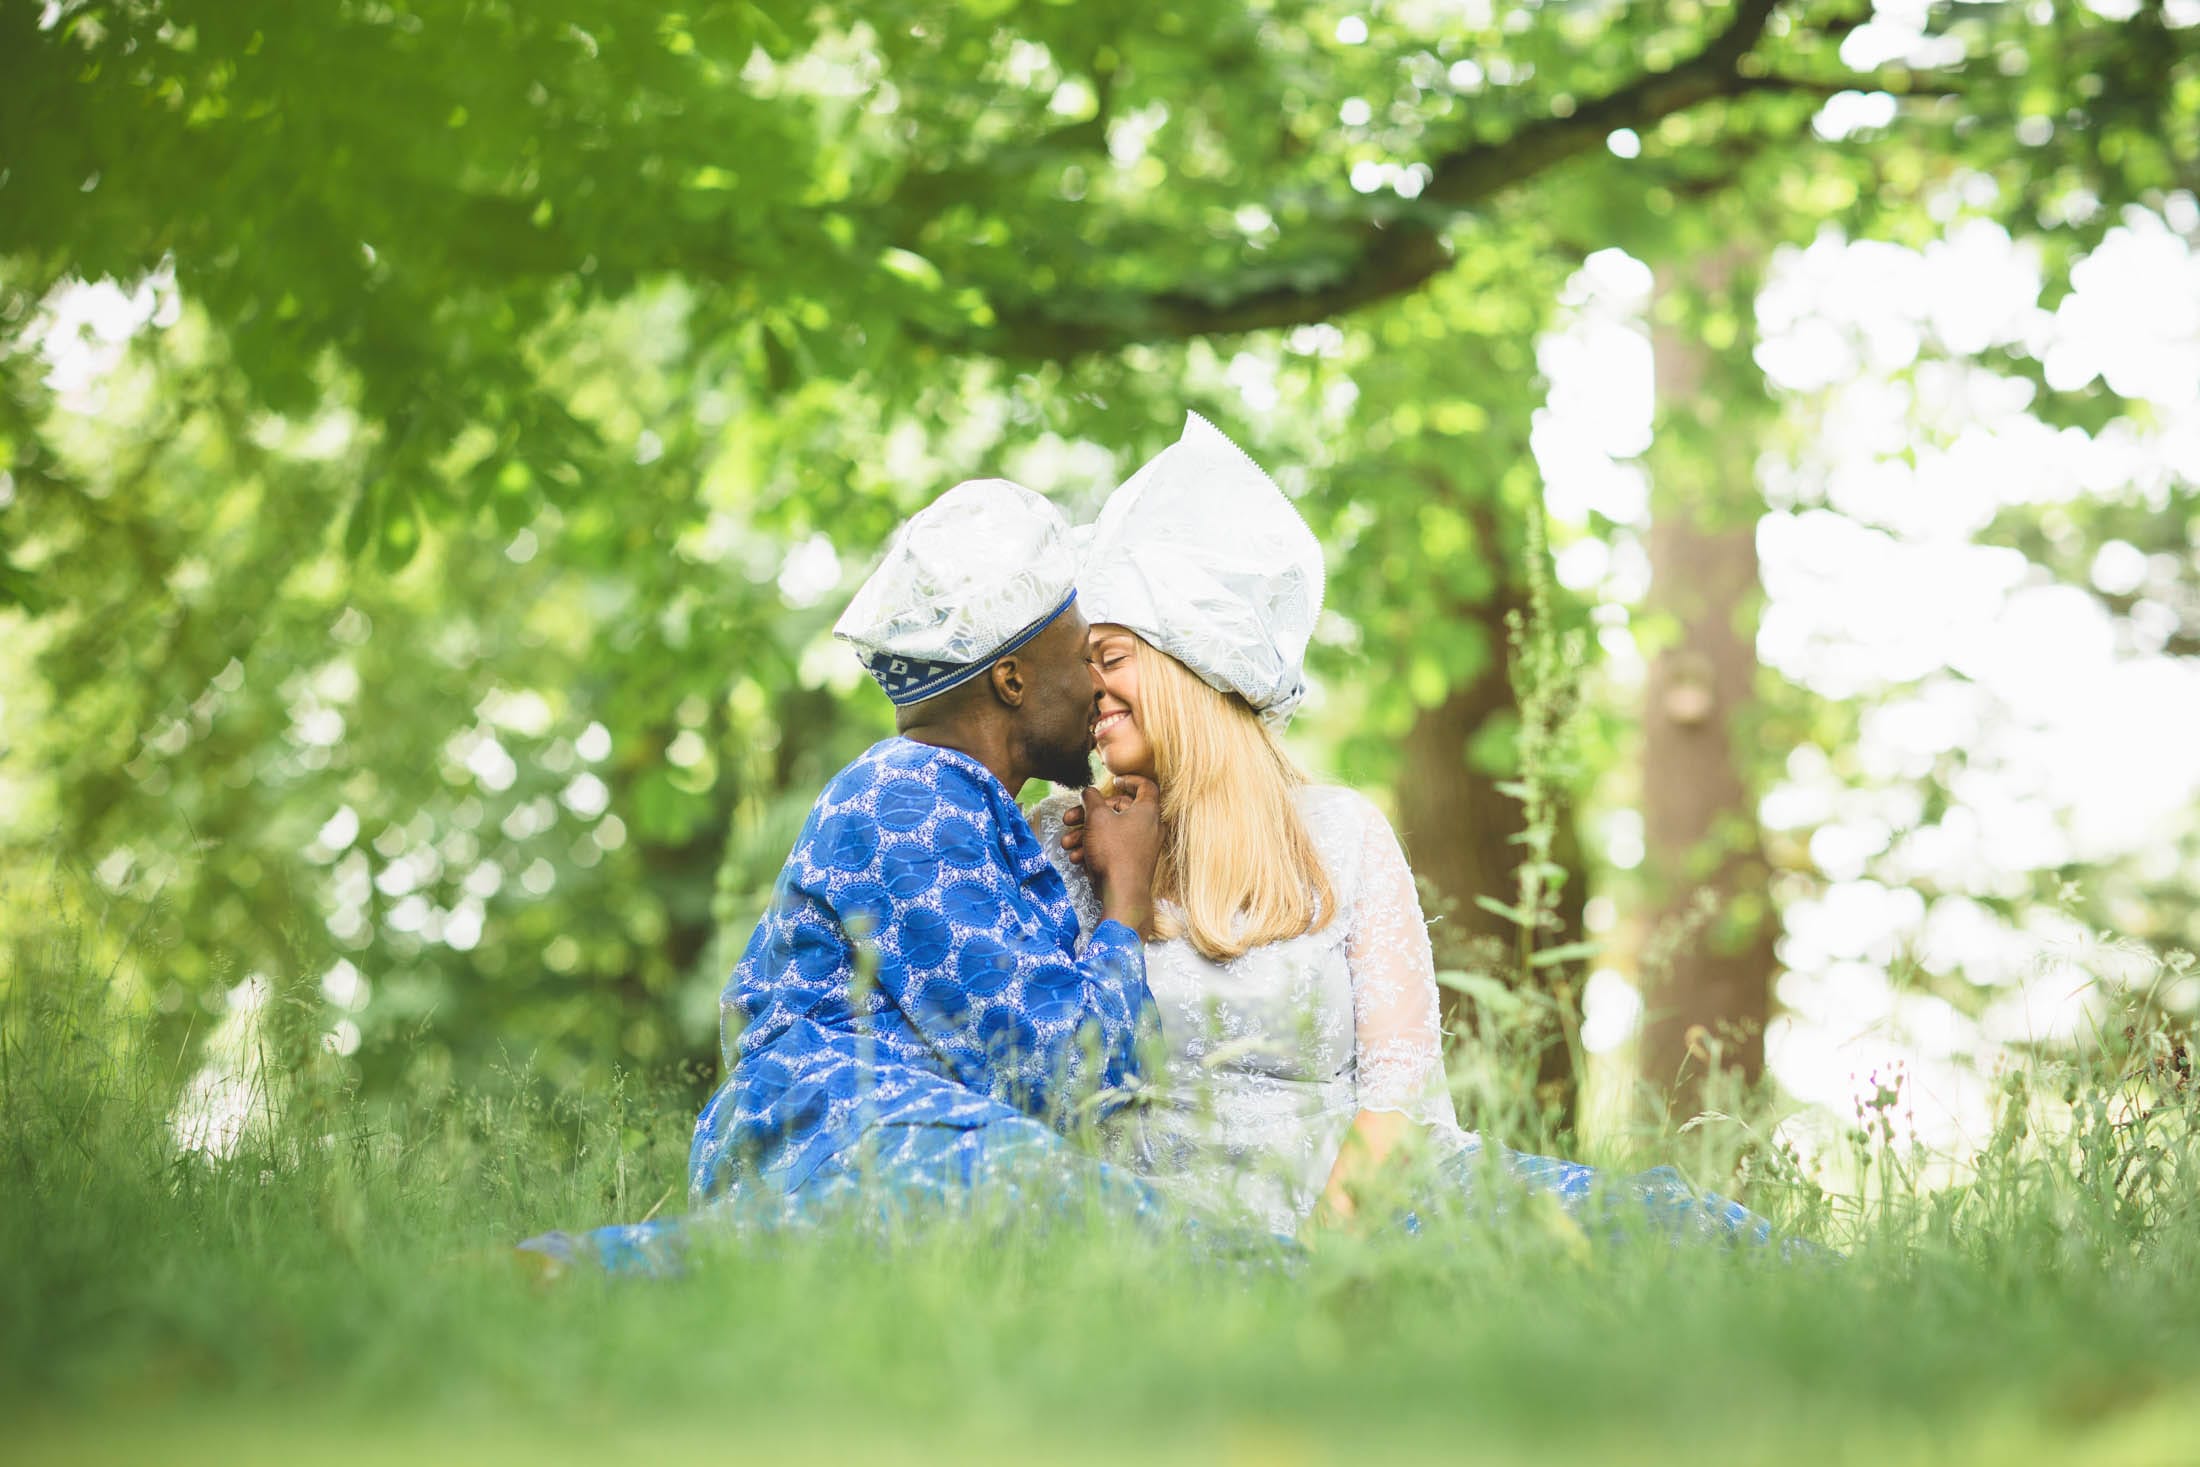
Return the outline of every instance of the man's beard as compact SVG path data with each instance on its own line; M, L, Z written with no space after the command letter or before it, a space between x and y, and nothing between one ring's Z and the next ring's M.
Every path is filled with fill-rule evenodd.
M1091 756L1094 747L1088 727L1079 737L1035 750L1033 774L1060 788L1080 791L1092 783Z

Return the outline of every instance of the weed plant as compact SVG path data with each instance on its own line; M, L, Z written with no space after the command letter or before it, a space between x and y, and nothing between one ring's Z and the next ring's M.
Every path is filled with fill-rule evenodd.
M179 1147L177 1066L136 1042L137 1022L64 948L16 956L0 1023L0 1400L27 1460L496 1459L585 1460L695 1451L734 1459L1313 1460L1358 1458L1684 1462L1713 1451L1746 1460L2181 1461L2200 1437L2200 1163L2189 1053L2167 1028L2113 1030L2091 1049L2010 1072L2000 1125L1957 1183L1933 1187L1895 1122L1898 1088L1864 1106L1851 1139L1863 1186L1831 1193L1792 1155L1703 1141L1756 1134L1744 1096L1684 1161L1779 1221L1844 1249L1838 1266L1793 1266L1720 1248L1598 1244L1532 1208L1442 1236L1324 1235L1297 1259L1233 1262L1097 1217L758 1236L700 1249L677 1281L532 1280L510 1244L542 1228L640 1217L678 1181L690 1114L685 1091L630 1081L597 1094L558 1092L517 1063L484 1089L370 1098L317 1045L306 999L274 994L255 1039L270 1095L227 1157Z

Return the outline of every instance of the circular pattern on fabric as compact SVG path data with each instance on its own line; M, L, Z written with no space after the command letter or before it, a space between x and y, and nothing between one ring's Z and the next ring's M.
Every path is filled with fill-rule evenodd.
M964 990L975 997L991 997L1005 989L1015 976L1017 966L1013 953L996 938L982 933L965 940L957 958L957 976Z
M928 909L919 908L903 912L897 923L899 952L905 964L917 967L931 967L943 961L953 944L953 931L946 919Z
M1003 1062L1036 1053L1038 1042L1037 1030L1032 1023L1012 1007L1004 1005L988 1009L978 1022L978 1039L995 1062Z
M795 929L792 944L792 961L797 972L806 980L817 982L830 978L842 964L846 951L840 939L826 930L806 924Z
M1027 1013L1034 1024L1041 1027L1067 1026L1074 1034L1084 1016L1083 1006L1076 997L1051 998L1028 1006Z
M752 1102L773 1099L783 1094L792 1082L792 1076L784 1064L773 1058L761 1056L751 1056L743 1060L738 1069L742 1093Z
M969 995L954 982L937 977L922 985L913 996L912 1005L919 1014L951 1026L963 1023L971 1012Z
M878 777L877 765L868 760L860 760L846 767L830 788L830 793L842 802L860 795L874 786Z
M1001 904L994 892L983 883L964 879L948 886L942 894L942 908L948 917L961 926L989 931L998 927L1001 916Z
M788 1090L775 1109L784 1135L790 1139L807 1135L823 1123L830 1111L830 1099L822 1086L814 1083L805 1083Z
M829 820L818 830L815 848L831 868L848 872L862 871L870 865L878 850L878 838L872 822L856 814L843 814Z
M835 895L834 906L840 918L843 929L851 940L876 939L890 919L893 911L893 900L885 888L875 882L866 881L851 884Z
M1053 996L1076 993L1081 987L1083 979L1081 972L1072 964L1065 962L1037 966L1030 976L1029 985L1035 994L1043 993Z
M928 850L914 842L901 842L889 848L879 860L879 869L886 891L897 901L907 902L921 896L936 884L938 877L938 861Z
M973 822L957 817L942 818L934 834L933 847L942 863L957 870L968 870L981 866L985 861L991 844Z
M908 833L921 827L937 810L939 802L933 790L917 780L898 780L879 791L875 806L876 818L882 828L899 833Z
M976 813L985 810L989 802L986 790L971 777L956 777L952 775L941 780L938 792L947 803L966 812Z
M741 1113L733 1119L728 1131L726 1150L731 1151L733 1160L753 1166L778 1137L779 1128L776 1116L768 1112ZM707 1164L714 1174L721 1170L728 1159L721 1150L720 1155L711 1159Z

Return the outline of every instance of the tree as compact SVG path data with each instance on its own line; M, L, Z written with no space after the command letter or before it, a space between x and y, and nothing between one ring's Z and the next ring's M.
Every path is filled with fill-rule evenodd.
M675 15L625 0L597 0L553 18L524 6L399 5L332 14L272 5L79 4L10 11L1 136L41 142L11 147L0 246L35 295L64 273L134 277L172 260L180 289L222 323L259 400L279 413L310 410L329 353L355 378L362 415L380 436L349 536L403 554L422 514L444 519L486 502L498 469L447 485L428 469L472 428L533 477L510 493L523 504L560 500L547 468L595 469L588 427L548 402L514 343L654 277L701 285L687 326L696 356L740 366L775 393L806 377L856 375L908 396L941 350L1038 365L1120 348L1313 323L1416 290L1453 264L1449 224L1599 151L1614 128L1646 129L1714 102L1813 95L1828 84L1787 70L1818 65L1843 16L1749 0L1727 9L1632 7L1600 15L1524 9L1476 34L1383 32L1315 10L1091 13L1040 4L833 9L713 4ZM1351 170L1383 153L1424 159L1365 192L1341 187ZM1361 125L1331 128L1343 99L1396 98Z
M1852 74L1834 56L1862 11L1821 5L1516 6L1478 26L1309 6L707 5L676 13L618 0L562 8L405 2L344 10L140 2L12 6L0 18L0 328L9 380L0 426L0 594L44 609L24 625L51 708L29 753L53 842L103 875L102 900L169 905L172 961L147 986L184 1017L225 961L311 973L349 952L386 979L372 1012L393 1027L428 1016L481 1053L498 1034L582 1035L576 1050L677 1053L667 995L709 991L707 933L744 900L810 773L880 725L835 679L813 588L774 586L787 554L859 556L943 481L1026 463L1099 475L1066 441L1146 453L1174 432L1185 384L1222 391L1219 362L1335 320L1367 408L1318 454L1305 502L1335 543L1381 548L1340 579L1339 609L1366 634L1358 657L1410 673L1374 689L1375 722L1440 779L1447 746L1501 747L1489 628L1507 570L1529 484L1490 465L1516 456L1534 399L1523 355L1554 274L1618 232L1686 253L1698 200L1806 130L1828 92L1884 83L1925 156L1987 116L1965 156L2019 176L2034 158L2001 134L2038 89L1996 63ZM1978 57L2011 43L2103 86L2100 133L2055 132L2119 157L2137 189L2192 163L2175 122L2184 74L2153 10L2128 25L1963 12ZM32 349L58 282L167 271L183 304L176 324L139 338L128 403L71 403ZM1863 137L1831 169L1777 184L1820 215L1870 194L1876 148ZM1467 872L1494 837L1483 823L1415 835L1423 864ZM472 909L488 924L470 956L410 923ZM577 777L591 724L610 740L603 807ZM1441 638L1396 617L1397 604L1467 629ZM510 882L484 899L463 884L488 861Z
M1760 258L1740 223L1732 244L1663 272L1653 334L1660 416L1650 464L1655 487L1648 545L1652 579L1647 610L1658 645L1650 669L1643 715L1643 788L1646 864L1661 886L1650 939L1658 958L1646 964L1648 1017L1643 1038L1643 1073L1660 1094L1678 1083L1686 1112L1714 1061L1753 1081L1762 1071L1778 926L1759 829L1751 734L1759 721L1755 635L1760 592L1755 535L1762 504L1755 464L1770 413L1761 378L1749 360Z

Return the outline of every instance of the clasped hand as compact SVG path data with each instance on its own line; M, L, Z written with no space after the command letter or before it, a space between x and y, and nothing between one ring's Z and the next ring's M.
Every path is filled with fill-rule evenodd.
M1119 921L1145 936L1151 936L1151 882L1161 843L1159 788L1151 781L1137 776L1121 776L1106 793L1093 788L1084 789L1080 802L1064 812L1061 842L1066 856L1086 871L1101 895L1104 918Z

